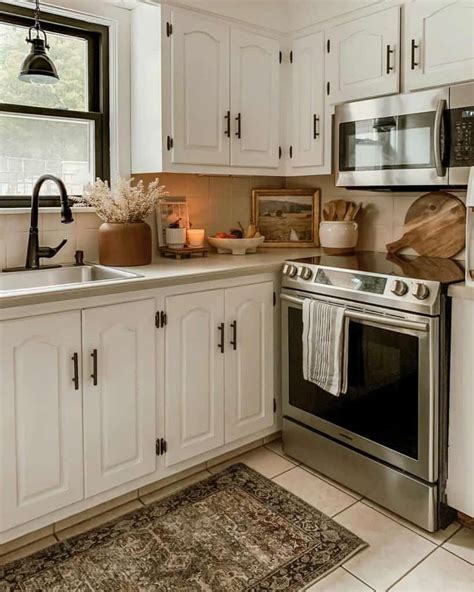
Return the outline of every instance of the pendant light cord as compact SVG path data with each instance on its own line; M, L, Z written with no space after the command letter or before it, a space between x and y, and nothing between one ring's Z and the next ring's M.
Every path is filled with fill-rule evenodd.
M34 15L35 23L34 27L36 31L37 38L39 37L40 23L40 7L39 0L35 0L35 4L36 4L34 11Z

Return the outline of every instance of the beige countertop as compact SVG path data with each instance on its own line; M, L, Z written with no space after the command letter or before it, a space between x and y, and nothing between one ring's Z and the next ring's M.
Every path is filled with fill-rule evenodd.
M320 249L295 248L293 249L261 249L255 254L238 256L210 253L207 258L198 257L182 260L176 260L169 258L157 257L151 265L128 268L120 268L143 276L125 280L110 280L96 285L89 283L64 285L38 289L0 293L0 308L31 305L42 303L140 290L180 284L227 278L243 275L278 271L285 260L322 254Z
M449 288L448 294L453 298L465 299L474 300L474 286L468 286L464 283L459 283L451 286Z

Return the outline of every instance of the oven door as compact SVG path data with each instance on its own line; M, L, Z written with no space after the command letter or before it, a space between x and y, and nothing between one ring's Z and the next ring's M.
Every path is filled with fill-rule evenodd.
M281 294L282 308L282 349L283 415L313 428L349 446L429 482L436 482L438 474L438 368L438 348L439 320L370 306L358 306L348 301L317 296L297 291L289 290ZM338 397L330 394L314 384L304 380L302 369L302 304L305 296L344 305L349 319L347 336L349 349L347 369L348 387L346 392Z
M448 185L448 176L445 164L444 129L445 112L448 106L449 88L391 96L337 106L335 119L336 157L337 167L336 185L349 187L354 186L403 186Z

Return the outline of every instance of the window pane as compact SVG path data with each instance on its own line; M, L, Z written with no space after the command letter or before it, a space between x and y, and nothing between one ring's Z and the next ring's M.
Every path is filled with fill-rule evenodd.
M59 177L65 182L69 195L81 195L84 185L93 181L95 176L94 137L94 122L68 119L0 113L0 195L20 196L30 195L34 183L41 174L50 173ZM44 187L44 195L54 195L58 192L53 184L47 183Z
M18 76L24 59L29 52L31 46L25 42L28 29L20 26L0 22L0 53L2 66L0 70L0 102L42 107L77 110L84 111L88 110L87 75L87 43L85 39L53 33L47 33L50 47L49 54L57 69L60 80L56 84L50 85L26 83L18 80Z

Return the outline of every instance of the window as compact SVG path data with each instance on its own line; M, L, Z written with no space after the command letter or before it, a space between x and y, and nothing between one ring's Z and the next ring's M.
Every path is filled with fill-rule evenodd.
M60 81L53 85L29 84L18 80L18 73L29 48L25 40L28 29L33 23L33 11L0 2L0 207L14 207L29 205L33 184L44 173L54 174L64 181L70 195L81 195L83 186L97 178L110 179L110 142L109 113L108 28L79 20L66 18L41 11L41 26L48 36L49 54L57 69ZM56 186L47 182L42 189L41 206L57 205Z

